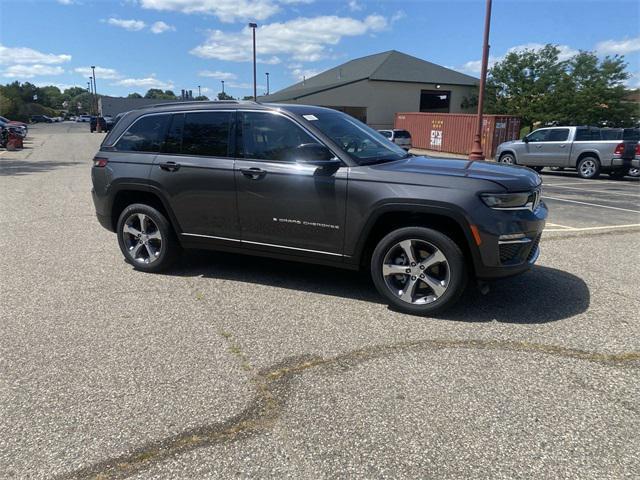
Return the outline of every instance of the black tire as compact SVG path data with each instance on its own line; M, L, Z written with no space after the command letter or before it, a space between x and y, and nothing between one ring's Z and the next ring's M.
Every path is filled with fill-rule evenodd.
M514 155L510 153L506 153L502 155L501 155L499 159L499 162L505 164L512 165L516 165L516 160Z
M147 272L160 272L171 266L181 252L181 248L171 225L164 215L155 208L145 204L132 204L125 208L122 212L117 223L116 231L120 248L127 262L131 264L135 269ZM136 242L135 235L131 234L132 228L148 235ZM141 242L145 242L140 248L140 258L136 258L132 255L135 249ZM139 215L147 216L154 225L150 225L148 219L142 227L142 220L136 221ZM159 233L160 241L155 238ZM144 256L149 257L145 263ZM152 252L157 254L152 257ZM127 224L127 231L124 230Z
M610 178L618 180L618 179L622 179L628 174L628 170L624 169L622 170L613 170L608 172L608 174Z
M405 227L393 231L380 240L372 255L370 269L371 276L378 291L390 306L405 313L421 315L435 314L442 311L455 303L465 289L467 281L467 268L464 256L460 248L452 239L440 232L428 228L418 227ZM435 266L437 272L448 272L448 282L443 293L438 296L435 291L424 281L408 273L402 273L387 276L383 275L383 265L387 257L394 254L400 243L406 240L410 240L427 248L434 247L442 253L446 261ZM410 303L401 299L387 282L401 282L403 277L406 283L411 279L422 292L426 292L425 296L421 298L416 297L416 301L428 301L427 303ZM410 263L406 260L406 265L394 262L393 266L398 267L405 272L404 266L412 270ZM417 267L420 268L418 261L422 261L421 250L417 249L415 253ZM422 270L426 275L435 271ZM435 300L426 300L430 297L436 296Z
M599 177L601 170L601 166L599 161L597 157L591 156L584 156L578 163L577 168L578 174L581 178L588 179L595 179Z

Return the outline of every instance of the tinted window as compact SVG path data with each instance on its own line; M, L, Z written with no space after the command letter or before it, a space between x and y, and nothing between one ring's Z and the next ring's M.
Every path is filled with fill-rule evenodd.
M392 137L392 133L393 132L384 130L379 132L380 133L387 138L391 138Z
M634 141L640 141L640 129L636 128L631 128L627 129L624 129L622 137L623 140Z
M616 129L606 128L608 129L603 129L599 132L601 132L601 139L604 140L618 140L622 139L622 130L620 129ZM597 139L600 140L600 138Z
M398 138L410 139L411 137L410 133L408 131L404 130L395 130L395 137Z
M141 118L134 122L119 140L115 146L117 150L124 151L157 152L160 150L160 145L164 135L169 116L167 115L149 115Z
M163 146L162 151L164 153L170 153L179 154L181 151L182 139L184 123L184 114L174 114L172 118Z
M578 128L576 134L575 141L586 141L601 140L601 130L594 128ZM602 133L604 139L605 132L603 129Z
M313 143L318 143L315 139L290 120L278 114L255 112L245 112L240 114L242 127L239 144L239 156L254 159L284 161L294 161L295 148L302 144Z
M529 134L527 138L531 142L538 142L547 141L548 133L549 135L549 130L537 130Z
M229 156L229 134L230 128L231 112L203 112L201 113L189 113L185 115L181 153L187 155L198 155L224 157Z
M569 129L552 129L549 134L548 137L547 141L565 141L568 139L569 133Z

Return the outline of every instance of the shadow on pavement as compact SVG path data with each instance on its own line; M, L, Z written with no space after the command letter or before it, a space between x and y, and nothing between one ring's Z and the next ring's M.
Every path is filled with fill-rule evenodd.
M81 162L42 161L7 160L0 159L0 176L14 176L38 173L49 171L59 168L76 165L77 165Z
M560 179L563 178L569 178L574 179L583 180L578 174L575 170L554 171L547 168L541 172L542 179L544 184L544 177L556 178ZM628 175L624 177L616 179L612 178L607 173L602 173L598 179L590 180L584 180L586 186L591 182L595 182L596 185L599 180L613 180L619 182L631 182L640 183L640 177L632 177Z
M583 280L564 271L546 267L536 266L531 271L519 276L492 282L490 292L485 296L471 282L458 304L437 316L444 320L476 322L494 321L519 324L537 324L561 320L584 312L590 304L590 291ZM376 303L384 303L366 273L314 265L241 255L202 251L188 252L169 274L178 276L215 278L335 296Z

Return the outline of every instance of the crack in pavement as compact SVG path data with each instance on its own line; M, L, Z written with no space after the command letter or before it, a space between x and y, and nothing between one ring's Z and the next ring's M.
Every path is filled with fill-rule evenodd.
M328 358L309 355L292 357L270 367L258 371L252 380L256 390L253 398L241 412L225 421L190 429L164 439L148 443L130 452L104 460L66 474L58 475L55 479L98 479L121 479L145 470L162 461L195 449L218 444L234 442L266 432L273 427L285 409L294 378L310 370L338 366L344 371L369 361L411 351L455 349L504 351L547 355L627 368L640 368L640 352L630 352L615 354L598 353L558 346L514 341L428 339L362 348ZM229 333L222 332L232 350L236 347ZM244 362L248 361L242 352L235 352Z

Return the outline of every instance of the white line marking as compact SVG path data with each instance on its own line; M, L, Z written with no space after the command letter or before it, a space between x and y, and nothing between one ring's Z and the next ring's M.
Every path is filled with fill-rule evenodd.
M559 227L563 229L572 229L575 227L566 226L558 224L556 224L548 222L547 225L555 227Z
M627 209L616 207L602 205L579 201L560 198L554 197L544 196L543 194L542 198L550 199L552 200L561 201L592 206L610 209L629 212L636 213L640 214L640 210L635 210Z
M613 195L617 195L630 196L636 198L640 198L640 188L638 194L628 193L617 192L613 192L605 190L591 190L574 187L563 185L561 185L560 188L576 190L584 192L597 193L601 193ZM555 185L547 185L547 187L557 186Z
M629 224L627 225L600 226L596 227L585 227L565 229L544 229L544 232L564 232L583 231L598 230L617 229L632 228L636 228L640 227L640 224Z

